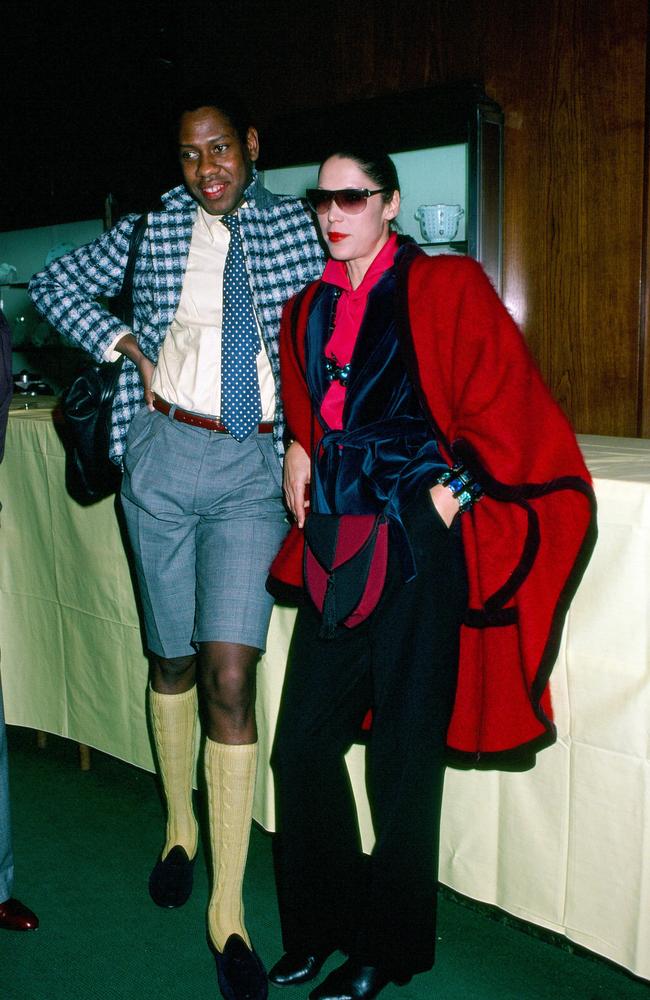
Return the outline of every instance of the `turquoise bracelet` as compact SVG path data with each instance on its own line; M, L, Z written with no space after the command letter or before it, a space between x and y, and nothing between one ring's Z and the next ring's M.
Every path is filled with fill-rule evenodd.
M441 485L449 488L459 503L459 512L464 513L472 507L474 503L481 499L483 492L480 486L464 466L458 465L443 472L436 482Z

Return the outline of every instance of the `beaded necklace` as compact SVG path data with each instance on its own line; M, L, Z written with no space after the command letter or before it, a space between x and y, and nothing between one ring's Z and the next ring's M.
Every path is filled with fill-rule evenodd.
M324 355L324 361L326 377L329 382L338 381L344 388L348 381L351 367L350 363L342 366L339 363L335 355ZM338 287L334 291L334 297L331 312L329 327L325 343L329 342L333 333L336 321L337 306L342 293L342 289Z

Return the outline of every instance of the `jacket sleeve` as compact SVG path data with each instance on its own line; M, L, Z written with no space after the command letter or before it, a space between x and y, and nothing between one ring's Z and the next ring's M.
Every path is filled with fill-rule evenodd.
M284 308L281 321L279 346L282 392L282 398L287 428L290 438L298 440L308 454L311 454L312 420L312 406L305 375L305 347L304 342L306 323L305 296L300 294L291 298Z
M313 427L311 402L305 375L305 345L306 319L312 291L317 287L311 284L301 293L289 300L284 308L280 331L280 360L282 384L282 396L288 435L300 443L309 455L312 449ZM287 603L300 603L303 585L303 561L304 539L303 533L294 522L270 569L266 587L277 600Z
M103 360L104 353L125 325L96 300L102 296L113 297L120 292L128 258L130 237L137 215L131 215L124 218L114 227L93 241L59 258L33 276L29 284L29 294L39 312L64 338L87 351L99 361Z

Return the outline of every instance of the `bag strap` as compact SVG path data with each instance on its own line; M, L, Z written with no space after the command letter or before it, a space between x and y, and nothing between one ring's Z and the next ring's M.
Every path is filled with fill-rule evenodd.
M132 291L134 270L138 252L147 228L148 220L146 213L136 219L129 241L129 251L121 290L117 296L113 298L112 310L127 326L131 327L133 319L133 302Z

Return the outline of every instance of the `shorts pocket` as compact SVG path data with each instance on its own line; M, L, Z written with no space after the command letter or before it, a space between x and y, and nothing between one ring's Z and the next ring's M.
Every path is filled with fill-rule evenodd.
M282 493L282 466L274 446L272 434L257 435L256 441L265 464L280 494Z
M156 412L152 412L145 406L138 411L133 418L127 434L126 449L124 457L124 468L127 475L131 477L139 463L148 452L152 444L162 429L167 418L162 416Z

